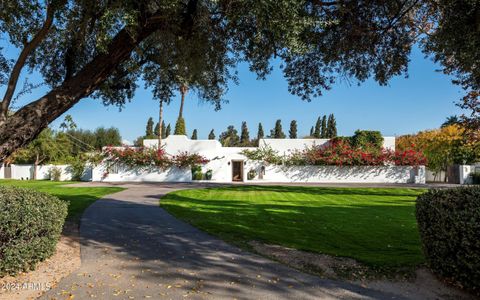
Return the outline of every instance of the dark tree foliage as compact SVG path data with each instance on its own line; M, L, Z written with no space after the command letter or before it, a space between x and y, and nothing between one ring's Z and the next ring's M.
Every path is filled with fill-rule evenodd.
M275 125L274 129L271 130L270 135L269 137L272 138L279 139L283 139L287 137L283 131L281 121L282 120L278 119L275 124Z
M337 133L336 122L334 115L335 114L330 114L328 118L327 125L326 134L326 138L333 138L337 137Z
M451 125L461 124L461 121L459 117L455 115L453 115L446 118L445 122L442 123L441 127L447 127Z
M258 127L257 136L257 140L263 139L265 135L264 136L264 132L263 127L261 123L259 123Z
M171 126L169 123L166 128L165 137L169 137L167 136L171 135Z
M157 138L160 134L160 125L157 121L157 125L156 123L154 130L154 134Z
M191 140L197 140L198 138L198 134L197 129L194 129L191 137Z
M385 86L394 75L406 75L411 47L420 40L423 50L442 65L444 73L451 74L468 94L462 105L472 110L471 125L480 124L480 111L478 97L480 86L479 64L480 32L479 0L399 0L328 1L306 0L279 1L269 0L202 0L169 1L163 0L117 1L41 0L5 0L0 2L0 33L7 46L0 49L0 86L5 89L0 104L0 161L31 141L54 120L67 111L81 99L89 96L101 100L104 104L122 107L132 99L140 81L153 91L154 98L168 103L181 87L187 87L200 99L213 104L216 109L220 108L229 82L236 82L236 68L240 62L246 62L259 79L264 79L271 72L273 59L279 61L291 93L308 102L332 87L338 77L352 79L360 83L370 78ZM33 72L40 73L49 91L37 99L21 102L26 104L11 113L15 98L31 90L36 84L21 80ZM18 53L6 50L19 49Z
M294 139L298 138L297 137L297 122L296 120L292 120L290 124L289 134L289 138Z
M237 130L235 129L233 125L229 125L231 126L228 126L226 131L221 133L219 137L219 140L224 147L234 147L239 145L240 138L239 138Z
M316 122L315 127L313 134L313 137L318 138L322 137L321 136L322 125L321 121L321 117L318 117Z
M154 122L152 117L150 117L147 122L146 127L145 134L145 138L154 138Z
M320 138L325 138L329 137L327 135L327 119L325 114L322 118L321 123L321 127Z
M214 140L215 138L215 136L214 129L212 129L209 134L208 137L209 140Z
M250 140L249 131L247 125L246 121L242 122L241 129L240 141L240 145L245 146L249 146L250 144Z
M314 137L314 127L312 126L310 130L309 136L312 137Z
M165 123L166 122L162 121L161 134L162 139L165 139L167 137L167 133Z

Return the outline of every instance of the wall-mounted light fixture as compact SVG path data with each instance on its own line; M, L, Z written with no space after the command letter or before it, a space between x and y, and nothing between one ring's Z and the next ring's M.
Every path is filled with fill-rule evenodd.
M228 161L228 165L232 164L230 163L232 162Z

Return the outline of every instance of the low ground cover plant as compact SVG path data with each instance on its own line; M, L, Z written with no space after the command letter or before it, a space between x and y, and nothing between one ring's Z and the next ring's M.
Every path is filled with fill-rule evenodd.
M67 214L67 202L61 200L54 196L45 193L30 189L0 186L0 237L0 277L7 275L14 275L19 272L31 270L35 268L36 264L44 260L54 254L56 245L60 236Z
M416 215L424 253L429 267L437 274L444 278L472 291L480 296L480 187L461 188L438 190L433 189L418 197L416 205Z

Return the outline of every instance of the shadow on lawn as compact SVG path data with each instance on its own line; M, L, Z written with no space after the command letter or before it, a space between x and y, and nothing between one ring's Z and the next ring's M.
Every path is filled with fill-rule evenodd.
M266 185L254 185L244 184L246 185L230 186L219 188L214 188L217 190L226 190L246 192L267 192L290 193L296 193L318 195L359 195L382 196L400 196L415 197L423 193L425 190L421 189L397 188L378 188L356 187L351 188L339 187L326 187L304 186L294 186L296 185L288 186Z
M274 294L278 297L296 299L337 298L339 290L344 290L346 298L359 298L363 295L376 299L394 298L399 299L407 299L401 295L378 291L347 283L324 279L304 274L259 256L251 254L221 241L177 219L158 206L158 201L153 202L148 195L142 201L120 201L110 198L106 198L93 204L86 210L81 222L80 233L82 248L82 268L61 282L57 290L67 289L74 284L80 286L75 293L80 297L89 295L82 287L93 279L77 276L82 273L94 274L95 278L107 278L112 273L116 274L122 265L122 276L114 283L129 286L128 280L131 273L136 275L136 291L146 282L151 292L162 291L159 283L166 284L182 283L182 285L168 290L174 298L194 292L201 296L209 296L215 298L233 298L242 299L261 298L267 294ZM123 262L113 271L107 262L114 257L124 257ZM203 218L213 217L210 211L199 216ZM224 203L234 209L238 205ZM251 208L254 213L259 208Z

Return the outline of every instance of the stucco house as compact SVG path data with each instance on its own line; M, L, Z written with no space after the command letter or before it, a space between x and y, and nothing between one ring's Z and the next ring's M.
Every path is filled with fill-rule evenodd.
M161 141L167 154L172 155L182 152L197 153L211 160L206 164L202 166L202 171L212 170L212 177L210 181L223 183L234 182L310 182L388 183L425 183L425 166L402 166L389 165L383 166L298 166L270 165L257 161L251 161L240 152L245 149L253 150L256 148L234 147L223 147L218 140L191 140L187 137L182 135L172 135ZM113 182L130 181L175 182L184 182L193 181L190 168L183 169L172 167L167 170L133 170L125 169L120 166L109 169L106 176L105 165L100 164L92 169L91 176L91 181L109 181ZM282 155L287 155L289 152L327 143L329 139L263 139L259 141L259 147L268 147ZM394 150L395 146L395 137L384 137L383 148ZM158 140L144 140L144 147L158 147ZM247 173L252 170L258 175L252 179L247 178Z

